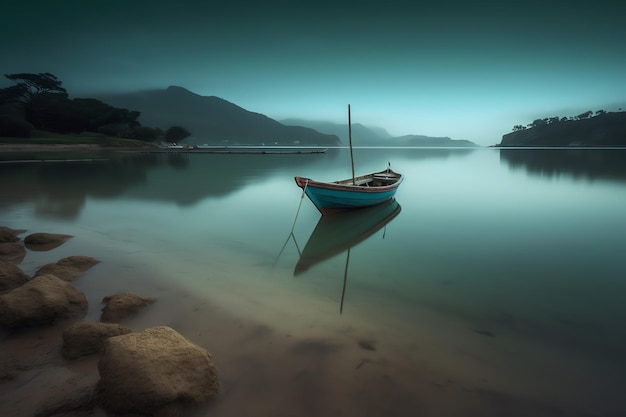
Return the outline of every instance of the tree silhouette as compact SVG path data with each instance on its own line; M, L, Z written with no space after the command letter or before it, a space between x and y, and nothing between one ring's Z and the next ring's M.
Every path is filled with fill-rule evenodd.
M4 116L4 123L8 124L11 117L12 131L25 132L27 127L59 133L99 132L124 137L137 137L144 140L153 140L159 133L152 128L134 129L141 125L137 120L141 113L121 108L116 108L96 99L82 98L70 99L60 80L51 73L18 73L16 74L5 74L6 78L17 83L16 85L0 90L0 115Z
M62 87L62 82L57 77L50 73L41 73L37 74L25 73L18 73L16 74L5 74L5 77L10 80L17 82L17 89L12 90L17 93L21 91L21 96L17 97L18 101L27 102L31 100L35 95L43 93L53 93L67 96L67 92L65 88Z
M166 130L165 137L170 142L178 142L186 138L192 134L186 129L180 126L172 126Z

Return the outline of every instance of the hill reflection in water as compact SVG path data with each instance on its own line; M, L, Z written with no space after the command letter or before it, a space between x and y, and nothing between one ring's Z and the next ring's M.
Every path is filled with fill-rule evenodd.
M529 149L516 148L512 149L500 149L500 160L512 168L525 168L529 173L549 177L563 175L569 175L575 178L594 180L603 179L626 181L626 165L623 163L626 157L626 149L591 149L535 148Z

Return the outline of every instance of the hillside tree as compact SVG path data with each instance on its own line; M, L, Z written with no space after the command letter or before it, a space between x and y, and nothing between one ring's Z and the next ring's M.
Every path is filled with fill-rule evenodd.
M186 138L192 134L189 131L183 127L179 126L172 126L166 130L165 135L166 139L170 142L178 142Z

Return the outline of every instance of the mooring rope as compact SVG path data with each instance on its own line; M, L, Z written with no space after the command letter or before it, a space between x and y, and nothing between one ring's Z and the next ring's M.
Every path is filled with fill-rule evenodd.
M309 182L308 178L305 183L305 187L303 187L303 192L302 190L301 198L293 224L291 230L291 234L293 234L293 231L295 228L296 223L302 203L306 190L308 186L308 180Z
M302 193L300 202L290 233L287 238L284 244L275 260L274 259L273 265L275 265L278 261L290 239L294 238L293 239L295 245L299 255L301 255L301 252L293 234L293 233L302 203L304 195L305 195L305 191L308 185L308 178Z

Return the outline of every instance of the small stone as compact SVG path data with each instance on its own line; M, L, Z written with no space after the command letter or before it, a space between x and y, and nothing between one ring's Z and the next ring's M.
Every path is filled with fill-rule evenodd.
M56 248L64 243L74 236L62 234L40 233L34 233L29 235L24 238L24 243L27 249L35 251L47 251Z
M18 267L13 263L2 260L0 260L0 293L12 290L22 285L27 282L30 278Z
M110 323L92 322L82 321L73 324L63 332L63 343L62 352L63 356L69 359L73 359L101 351L107 339L114 336L131 333L131 329L118 324Z
M55 263L47 264L43 266L36 272L35 276L52 274L65 281L73 281L79 278L84 272L100 262L100 261L91 257L83 256L69 256L71 257L64 258Z
M125 292L105 297L102 302L106 304L102 311L100 322L107 322L116 323L129 316L136 313L143 308L155 302L154 298L140 296L136 294L128 292Z
M0 325L12 329L22 327L44 325L53 323L58 318L74 318L86 315L88 303L85 295L70 284L52 275L44 275L33 278L21 286L4 295L0 295Z

